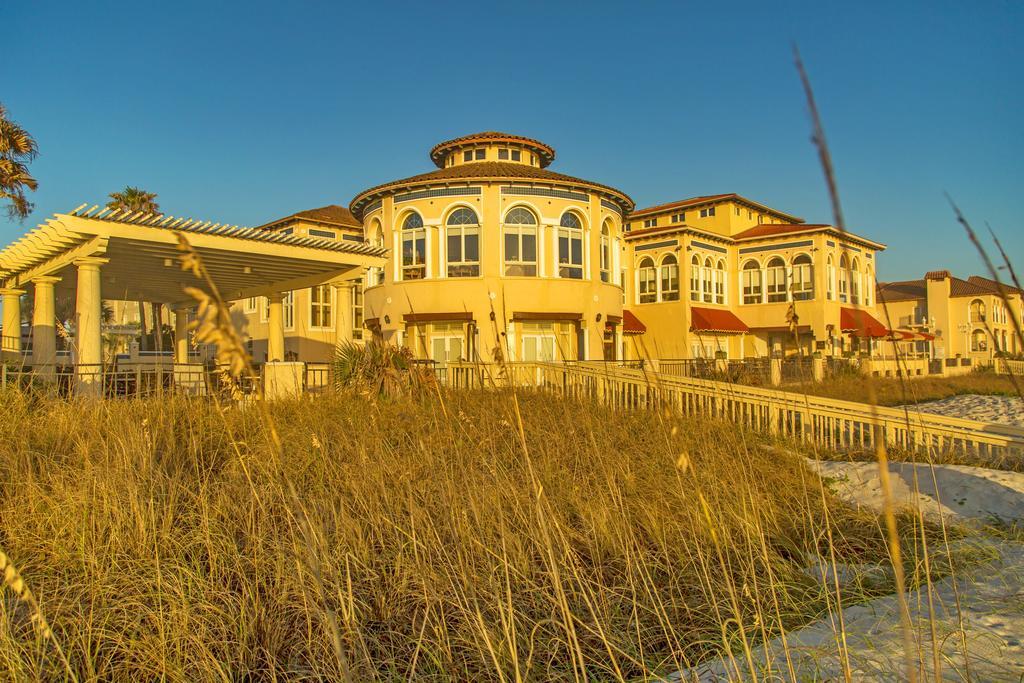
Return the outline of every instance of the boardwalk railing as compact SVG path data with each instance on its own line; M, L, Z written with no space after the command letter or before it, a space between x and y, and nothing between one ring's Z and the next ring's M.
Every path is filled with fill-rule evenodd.
M880 439L890 448L908 451L957 452L987 458L1024 457L1024 429L887 407L872 408L864 404L702 379L667 376L642 370L582 364L566 365L551 363L513 363L502 366L452 363L448 369L448 385L461 388L481 388L512 385L535 388L567 397L598 400L606 405L622 409L667 408L683 414L717 418L835 450L872 450Z

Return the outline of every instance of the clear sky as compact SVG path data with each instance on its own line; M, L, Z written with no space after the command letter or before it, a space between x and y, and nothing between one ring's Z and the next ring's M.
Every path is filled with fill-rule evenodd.
M557 148L556 170L615 186L629 193L640 207L702 194L736 192L815 222L830 222L829 203L809 135L809 121L790 50L798 42L813 81L833 154L849 229L890 245L879 261L880 279L919 277L926 269L949 268L961 275L983 271L941 194L949 191L979 228L988 220L1020 267L1024 261L1021 202L1024 176L1024 4L1018 2L838 3L689 3L277 2L38 2L5 3L0 99L38 141L36 212L22 225L0 218L0 242L8 241L53 213L104 201L108 193L133 183L156 193L165 212L249 226L327 203L346 204L365 187L431 169L427 150L441 140L484 129L534 136Z

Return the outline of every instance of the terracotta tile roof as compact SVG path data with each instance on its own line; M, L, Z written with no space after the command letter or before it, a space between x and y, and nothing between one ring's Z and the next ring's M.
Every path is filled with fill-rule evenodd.
M877 301L892 302L925 299L927 295L927 291L926 280L917 280L893 282L882 282L877 284L876 291L877 293L876 297Z
M950 297L957 297L977 296L995 294L993 290L986 286L958 278L952 277L950 283Z
M627 309L623 309L623 334L641 334L645 333L647 329L645 324L631 311Z
M889 330L869 313L865 310L842 307L840 311L840 328L842 332L850 333L854 336L876 337L885 337L890 334Z
M989 288L992 292L999 293L999 283L992 279L976 275L968 277L968 282L977 285ZM1024 296L1024 290L1016 287L1003 281L1002 288L1009 294L1016 294Z
M816 231L831 228L831 226L823 224L801 224L762 224L758 225L734 235L734 239L739 240L759 238L808 231Z
M456 138L442 142L434 146L430 152L430 159L439 167L443 167L444 159L449 151L462 146L475 143L499 143L503 142L519 144L529 148L540 156L541 167L547 167L555 158L555 150L550 146L538 140L532 138L495 131L486 131Z
M700 196L639 209L630 214L627 219L650 214L660 213L674 209L690 207L720 201L731 200L748 205L761 211L785 217L796 223L802 222L801 218L774 209L763 204L746 198L736 193L727 193L712 195Z
M939 280L953 277L951 276L950 270L938 270L936 271L930 271L925 274L925 280Z
M730 310L695 307L690 307L691 320L690 331L723 332L746 333L751 329Z
M329 223L362 229L362 224L353 215L350 210L342 206L332 205L301 211L267 223L258 227L266 229L278 227L291 223L306 220L324 223Z
M586 180L523 164L506 162L482 161L453 166L372 187L356 196L350 204L351 211L357 219L361 218L363 207L374 197L395 190L418 185L442 184L446 181L457 181L470 182L475 180L542 181L579 186L595 189L614 200L628 212L634 205L632 199L624 193L612 187Z

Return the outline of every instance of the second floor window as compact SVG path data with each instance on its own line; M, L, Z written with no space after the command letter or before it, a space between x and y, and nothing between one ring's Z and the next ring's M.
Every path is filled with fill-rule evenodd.
M581 220L573 212L567 212L562 215L558 232L558 252L559 276L564 278L583 279L583 232Z
M657 289L657 277L654 262L651 258L645 258L639 263L638 274L638 303L652 303L657 301L658 294Z
M794 301L809 300L814 299L813 267L811 257L805 254L800 254L793 259L792 266L792 297Z
M715 304L725 304L726 296L726 270L724 260L719 260L716 267L715 276Z
M426 274L426 233L422 218L418 213L412 212L404 219L402 227L402 280L409 280L423 279Z
M531 211L522 207L515 207L506 214L503 225L505 276L537 276L537 218Z
M710 303L713 301L714 275L711 259L705 259L702 271L702 300L706 303Z
M479 242L479 221L474 211L468 208L460 207L451 213L446 222L447 248L447 277L475 277L480 275Z
M699 302L701 299L701 262L699 256L695 255L691 258L690 273L690 300Z
M755 261L746 261L743 267L742 274L742 295L744 304L757 304L762 302L762 275L759 264Z
M661 263L660 272L661 297L663 301L679 301L679 266L676 257L671 254L665 256Z
M363 314L363 288L359 283L351 288L351 301L352 337L355 341L363 339L363 325L364 321Z
M284 294L282 302L282 309L283 327L287 330L294 330L295 324L294 291L289 291Z
M787 299L786 284L786 270L785 263L781 257L774 257L768 263L766 269L766 298L768 303L779 302L785 302Z
M611 256L611 241L609 223L606 221L602 227L600 242L600 275L601 281L606 283L610 281Z
M311 328L331 328L333 319L332 312L332 287L329 285L320 285L310 288L310 298L309 323Z

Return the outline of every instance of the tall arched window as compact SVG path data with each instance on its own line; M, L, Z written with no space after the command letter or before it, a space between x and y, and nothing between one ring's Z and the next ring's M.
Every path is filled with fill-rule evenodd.
M690 276L690 297L691 301L701 301L701 259L696 255L691 257Z
M657 277L653 259L649 257L645 257L640 262L638 268L638 303L652 303L657 301Z
M827 258L826 281L826 292L827 300L833 300L835 296L835 277L836 275L833 257L830 253Z
M611 236L610 221L606 220L602 226L600 240L600 277L602 282L610 282L611 264Z
M677 258L672 254L668 254L661 260L660 273L661 297L663 301L678 301L680 297L679 286L679 268Z
M480 227L478 217L472 209L465 207L459 207L450 213L446 221L446 242L447 277L476 277L480 275L479 238Z
M503 223L505 276L537 276L537 231L538 221L536 216L529 210L523 207L514 207L506 213Z
M760 264L754 260L749 260L744 263L742 271L742 292L744 304L757 304L762 302L762 295L763 291L762 282L762 275Z
M806 254L799 254L793 259L792 266L792 299L798 301L814 299L813 267L811 257Z
M846 254L842 254L840 258L839 267L839 301L846 304L849 300L850 278L849 261Z
M559 276L565 278L582 279L584 262L583 249L583 228L581 220L575 213L566 211L561 217L558 235L558 252Z
M721 259L716 263L715 282L715 304L726 304L726 282L727 278L725 261Z
M856 304L861 304L861 277L859 260L855 257L852 261L850 271L850 295L851 303Z
M780 257L776 256L769 261L766 267L766 298L768 303L777 302L784 302L787 300L786 281L786 268L784 260Z
M384 247L384 242L383 231L380 221L376 218L371 221L369 231L369 244L376 247ZM374 267L369 270L367 281L369 286L374 286L384 284L384 267Z
M876 284L871 268L869 266L865 268L863 287L863 298L865 306L871 306Z
M417 212L410 212L405 218L402 225L402 280L415 280L424 278L426 274L426 233L422 218Z
M969 321L973 323L985 322L986 316L985 303L980 299L974 299L969 306Z
M714 284L713 280L714 274L711 258L705 258L702 273L702 301L710 304L713 300L713 294Z

